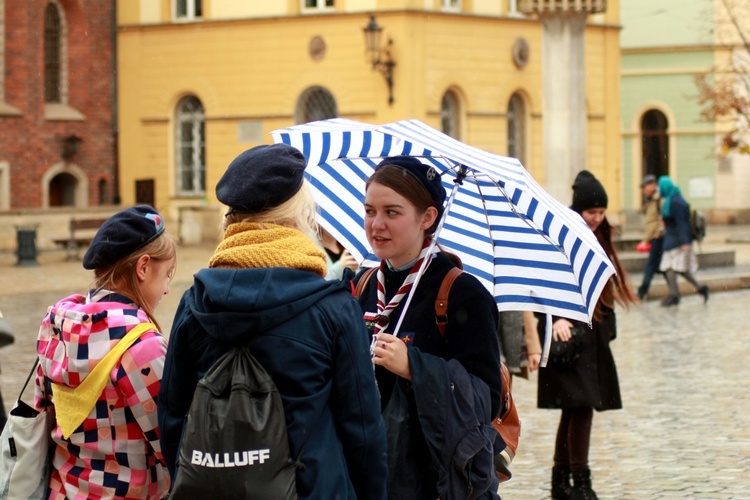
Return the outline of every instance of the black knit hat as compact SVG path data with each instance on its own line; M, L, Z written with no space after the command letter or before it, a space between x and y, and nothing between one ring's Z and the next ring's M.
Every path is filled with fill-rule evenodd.
M421 162L415 157L406 155L400 155L385 158L375 167L376 172L381 167L387 165L393 165L401 168L413 177L428 193L435 203L438 210L438 220L442 216L446 197L446 193L445 189L442 185L440 174L434 167L426 165Z
M152 241L164 231L164 222L159 213L149 205L140 205L123 210L111 216L98 230L83 259L83 268L90 270L105 267L113 264L124 257L143 247Z
M242 153L233 160L216 186L216 196L219 201L238 212L245 213L256 213L265 211L278 206L291 198L302 187L306 163L306 159L298 149L285 144L259 145Z
M573 184L573 200L571 208L578 213L591 208L606 208L608 204L608 198L605 190L601 182L597 179L588 170L583 170L577 175Z

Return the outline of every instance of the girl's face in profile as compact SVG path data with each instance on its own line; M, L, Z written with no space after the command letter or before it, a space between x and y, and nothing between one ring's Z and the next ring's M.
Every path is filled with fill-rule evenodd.
M174 274L176 259L175 257L168 260L155 260L146 255L140 257L137 262L138 269L139 285L144 298L150 307L152 311L156 309L164 295L169 294L169 284Z
M393 267L399 268L416 259L421 251L426 231L433 223L437 215L437 208L429 207L424 214L418 214L415 206L407 199L392 189L373 181L369 186L366 193L364 226L368 240L375 255L382 260L387 259Z
M592 208L581 211L581 214L584 220L592 231L596 231L596 230L602 222L604 218L606 212L606 208Z

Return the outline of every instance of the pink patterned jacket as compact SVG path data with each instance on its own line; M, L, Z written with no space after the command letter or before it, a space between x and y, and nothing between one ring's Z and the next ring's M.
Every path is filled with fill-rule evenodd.
M63 439L60 427L53 428L52 437L55 444L50 485L50 499L97 499L101 498L144 499L162 498L168 494L170 480L160 449L156 402L159 391L167 345L166 339L158 332L153 330L145 333L129 348L111 372L109 381L91 413L68 439ZM104 290L88 295L71 295L50 308L41 325L37 345L40 363L35 382L35 408L40 409L45 403L45 376L53 383L75 387L80 384L107 352L137 324L149 321L146 313L124 296ZM47 404L54 405L54 394L47 395Z

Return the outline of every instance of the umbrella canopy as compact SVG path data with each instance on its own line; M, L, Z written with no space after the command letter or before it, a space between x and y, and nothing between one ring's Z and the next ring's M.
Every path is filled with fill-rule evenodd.
M405 154L413 156L438 170L449 197L438 237L439 244L462 259L465 270L476 276L494 296L500 310L529 310L590 322L601 290L615 270L593 233L580 216L553 198L530 176L517 159L499 156L464 144L416 120L401 121L379 126L343 119L329 119L272 131L273 140L297 147L309 161L306 173L319 207L319 223L366 266L377 264L364 232L364 213L365 183L383 157Z

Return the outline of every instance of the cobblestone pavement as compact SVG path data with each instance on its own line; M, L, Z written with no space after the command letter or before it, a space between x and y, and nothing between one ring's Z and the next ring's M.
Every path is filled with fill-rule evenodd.
M705 306L700 296L686 296L677 308L666 309L651 301L626 311L618 311L619 336L612 345L619 372L624 406L623 410L595 414L590 459L594 486L601 499L750 499L750 357L750 343L747 333L750 290L714 293ZM66 294L85 290L92 278L77 262L66 262L63 255L53 253L40 255L40 266L18 268L10 254L0 254L0 308L13 326L17 343L0 350L1 382L6 408L10 407L32 364L38 325L47 307ZM529 380L515 379L513 393L523 422L519 451L512 465L513 478L500 489L504 500L549 498L549 480L554 437L560 412L536 409L536 374ZM192 274L206 263L213 247L180 248L177 275L156 316L165 331L169 330L180 295L190 285Z

